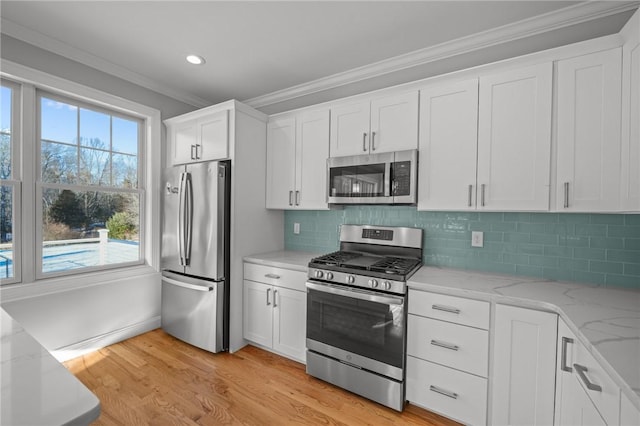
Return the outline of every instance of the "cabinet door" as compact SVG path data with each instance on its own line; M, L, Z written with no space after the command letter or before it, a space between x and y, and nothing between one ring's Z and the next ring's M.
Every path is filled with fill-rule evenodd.
M622 49L622 106L622 153L621 158L622 162L621 209L625 211L640 211L640 12L636 11L636 13L623 29L626 39Z
M195 160L195 147L198 142L198 131L197 120L191 120L186 122L177 124L171 129L171 163L174 165L190 163Z
M490 210L509 210L546 211L549 207L549 195L552 97L552 63L545 63L539 65L528 67L480 78L479 101L478 168L478 208Z
M301 361L305 363L306 357L306 293L279 287L274 287L274 320L273 349L279 352Z
M243 335L245 339L270 348L272 347L273 326L272 320L273 310L273 287L265 284L244 280L243 283Z
M376 153L416 149L418 145L418 91L376 99L371 102L370 153Z
M557 86L558 99L557 128L557 162L556 203L558 211L615 211L619 209L620 183L621 75L621 48L609 50L560 61L557 66Z
M199 120L197 124L199 140L197 144L196 156L198 161L212 161L225 159L229 157L228 152L228 111L224 110Z
M267 163L266 178L266 208L283 209L293 208L294 200L295 174L295 141L296 122L294 117L283 117L270 121L267 126L267 150L266 159Z
M553 423L554 411L555 372L557 322L557 315L550 313L502 305L497 305L495 311L495 334L493 364L493 373L492 424L527 425L549 425Z
M474 79L455 84L431 87L420 92L420 153L418 210L464 210L475 209L476 201L477 122L478 112L478 80Z
M331 109L330 153L330 157L335 157L369 153L369 134L370 106L368 101L360 103L337 106Z
M563 411L563 417L556 424L564 426L606 426L607 424L597 410L595 406L579 383L577 375L571 375L567 381L567 386L566 393L570 395L565 403L565 411Z
M296 186L295 203L297 208L312 209L328 209L326 194L327 184L327 165L326 161L329 156L329 110L304 113L297 117L296 156Z

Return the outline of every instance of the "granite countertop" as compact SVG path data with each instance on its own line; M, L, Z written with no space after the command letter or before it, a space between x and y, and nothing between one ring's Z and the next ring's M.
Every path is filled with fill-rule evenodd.
M244 261L268 266L279 267L298 271L307 273L308 269L308 264L312 258L322 255L322 253L315 253L296 251L277 251L275 252L262 253L244 257Z
M100 400L31 336L5 311L0 308L0 425L41 425L88 424L97 419L100 413Z
M564 282L525 277L492 274L480 272L424 266L407 282L410 288L445 294L495 302L553 312L558 314L630 399L640 410L640 291L610 288L571 282Z

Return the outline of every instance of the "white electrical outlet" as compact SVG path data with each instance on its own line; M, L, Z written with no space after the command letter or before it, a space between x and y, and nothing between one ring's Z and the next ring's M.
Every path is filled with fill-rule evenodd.
M294 223L293 232L295 234L300 234L300 223Z
M471 244L472 247L483 247L483 232L481 231L472 231L472 235Z

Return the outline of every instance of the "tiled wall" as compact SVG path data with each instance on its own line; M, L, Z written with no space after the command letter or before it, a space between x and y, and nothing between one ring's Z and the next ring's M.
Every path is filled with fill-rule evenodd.
M418 212L415 207L387 206L348 207L339 210L325 211L285 211L285 245L287 249L323 253L338 250L340 224L365 224L420 227L424 229L424 264L471 269L563 280L595 283L613 287L640 288L640 215L598 214L452 212ZM484 231L484 248L471 247L471 231ZM301 234L293 234L293 225L300 222Z

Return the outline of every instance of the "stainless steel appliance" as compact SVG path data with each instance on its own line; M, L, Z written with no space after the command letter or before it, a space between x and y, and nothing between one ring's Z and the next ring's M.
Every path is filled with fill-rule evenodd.
M230 173L231 161L221 161L179 166L165 170L165 186L162 246L162 283L161 324L166 332L190 344L212 352L227 350L229 334L229 259Z
M386 153L340 157L332 157L327 160L328 175L328 202L332 204L417 204L417 176L418 154L417 150L409 150Z
M414 228L353 225L342 225L340 233L340 250L310 260L307 286L307 373L402 412L405 403L404 392L406 333L406 281L422 266L422 229Z

